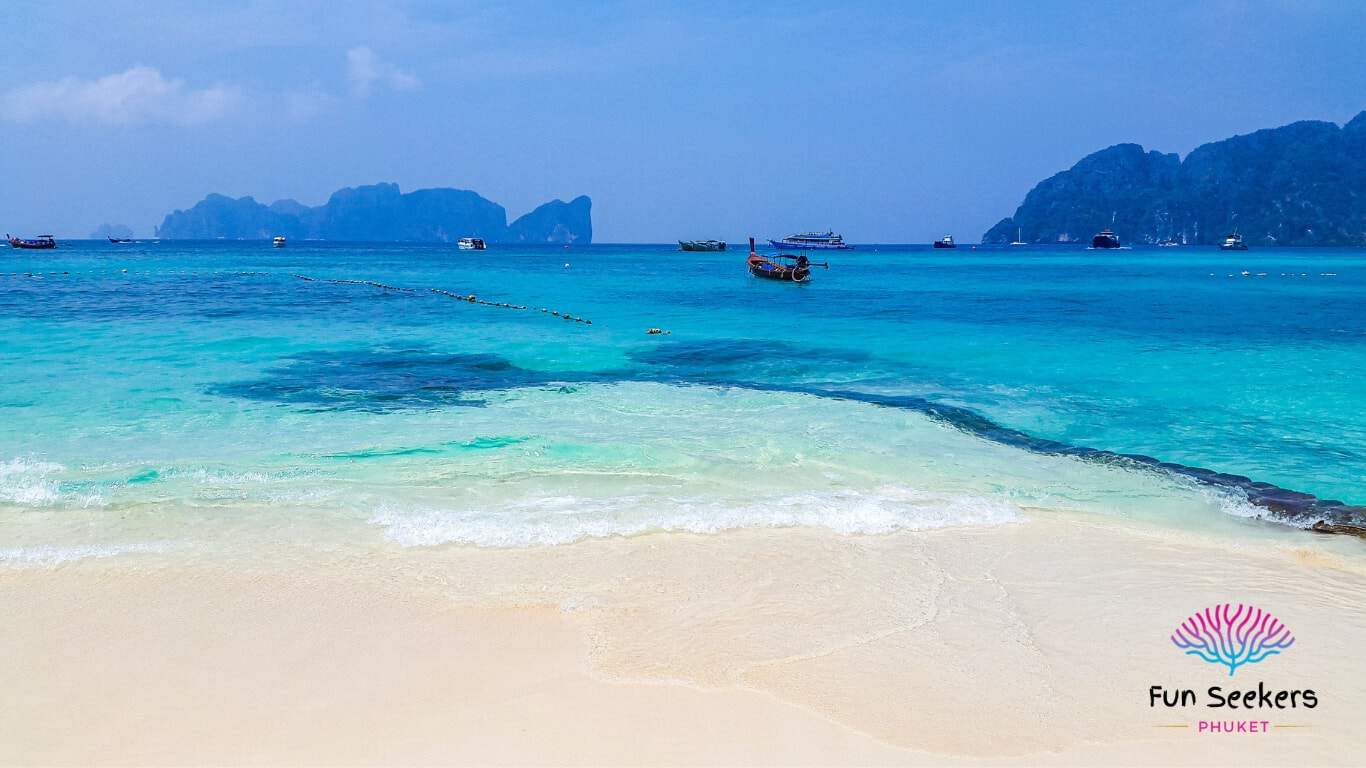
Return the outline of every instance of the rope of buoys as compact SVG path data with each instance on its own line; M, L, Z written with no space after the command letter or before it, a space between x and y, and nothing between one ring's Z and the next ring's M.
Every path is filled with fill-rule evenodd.
M324 283L340 285L364 286L386 291L413 294L419 293L423 289L387 284L378 281L336 278L324 278L296 273L288 273L289 277L305 282ZM472 293L463 295L442 288L427 288L428 292L456 300L484 306L521 311L529 311L530 307L525 305L484 300ZM587 325L593 325L592 320L569 313L542 307L538 311L572 322ZM278 277L282 273L258 271L235 271L212 274L246 277ZM21 277L43 279L44 273L27 272L23 273L0 273L0 277ZM128 275L130 271L126 268L120 268L117 274ZM178 270L175 274L184 275L185 270ZM59 275L54 271L46 274L53 276ZM192 276L199 278L199 272L193 272ZM64 271L61 275L68 276L72 273ZM663 331L666 335L670 331Z

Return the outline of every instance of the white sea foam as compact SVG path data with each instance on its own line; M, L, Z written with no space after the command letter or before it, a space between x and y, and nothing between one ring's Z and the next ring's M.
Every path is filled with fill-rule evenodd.
M1284 525L1300 528L1309 528L1312 524L1313 518L1298 517L1274 511L1255 504L1239 491L1232 489L1206 487L1199 489L1203 496L1210 499L1213 506L1224 514L1237 518L1272 521Z
M1009 502L982 496L945 496L902 486L884 486L863 491L816 491L735 503L720 500L625 497L591 499L561 496L505 504L485 509L401 508L386 504L376 510L368 522L383 528L388 539L405 546L432 546L451 542L493 547L539 546L565 544L587 538L625 536L661 531L711 533L740 528L809 526L826 528L844 534L881 534L895 531L1009 523L1020 518L1020 509Z
M106 558L129 554L152 554L166 552L172 548L171 542L149 542L143 543L68 546L46 545L27 547L0 548L0 566L17 567L50 567L78 560L92 558Z
M25 506L40 506L56 503L59 498L58 482L50 476L65 470L64 466L55 463L23 458L16 458L0 462L0 501L5 501Z
M196 480L207 485L226 485L263 484L271 481L270 475L262 472L235 472L219 469L197 468L184 473Z

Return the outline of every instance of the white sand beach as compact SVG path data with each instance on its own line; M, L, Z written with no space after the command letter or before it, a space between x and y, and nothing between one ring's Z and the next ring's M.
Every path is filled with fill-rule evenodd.
M1027 521L997 526L854 536L803 528L734 531L715 535L657 534L530 549L378 547L369 552L279 548L250 563L216 563L159 552L0 570L0 763L15 765L92 764L367 765L371 764L1136 765L1359 765L1366 739L1356 722L1366 708L1365 579L1358 540L1290 534L1233 541L1031 509ZM1278 614L1298 640L1284 655L1236 673L1184 656L1167 637L1195 609L1227 601L1254 603ZM1257 687L1313 689L1320 705L1287 711L1149 707L1149 688ZM1200 734L1199 719L1268 721L1269 733Z

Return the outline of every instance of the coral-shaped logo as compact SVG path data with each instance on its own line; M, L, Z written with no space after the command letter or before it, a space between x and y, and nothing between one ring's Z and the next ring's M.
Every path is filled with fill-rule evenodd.
M1172 642L1188 655L1196 656L1207 662L1227 666L1231 677L1240 666L1257 663L1290 647L1295 639L1286 626L1267 611L1247 605L1226 603L1211 607L1190 616L1179 626L1171 637Z

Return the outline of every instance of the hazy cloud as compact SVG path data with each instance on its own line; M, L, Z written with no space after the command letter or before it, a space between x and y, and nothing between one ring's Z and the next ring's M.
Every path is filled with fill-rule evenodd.
M303 122L333 111L343 100L338 97L319 88L315 88L311 90L291 90L283 93L275 99L276 103L283 104L283 115L294 122Z
M126 71L91 80L69 77L54 81L39 82L13 90L8 97L7 115L10 119L27 122L50 118L59 118L74 122L94 122L112 124L130 124L157 122L186 125L206 122L227 114L237 102L240 94L234 88L219 86L200 89L187 88L183 80L165 78L157 68L136 65Z
M359 97L366 97L378 86L387 87L394 90L414 90L421 86L420 80L411 73L400 69L394 65L381 59L367 46L358 46L347 51L347 74L353 94Z

